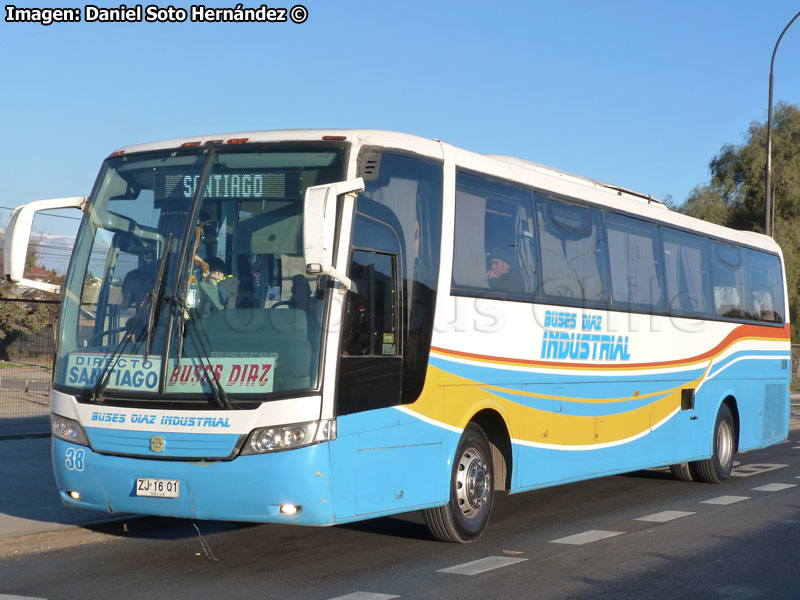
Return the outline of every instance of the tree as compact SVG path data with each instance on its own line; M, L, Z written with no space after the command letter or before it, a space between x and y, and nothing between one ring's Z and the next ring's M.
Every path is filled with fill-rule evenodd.
M711 181L697 186L679 210L685 214L737 229L764 233L766 169L766 147L767 129L765 123L754 122L750 126L743 145L725 145L710 163ZM782 247L786 268L791 322L796 322L800 314L800 107L780 102L775 108L773 117L772 194L775 205L775 240ZM800 343L800 328L795 327L792 332L792 343Z

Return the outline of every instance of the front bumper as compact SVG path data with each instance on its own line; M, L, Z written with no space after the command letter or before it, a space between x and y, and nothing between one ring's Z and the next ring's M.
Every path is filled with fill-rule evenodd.
M229 461L156 460L115 456L97 453L90 448L73 444L53 437L52 452L56 481L63 501L67 506L108 512L144 514L185 518L298 524L303 525L329 525L334 523L334 509L331 488L329 443L321 443L296 449L259 455L237 457ZM180 480L180 494L178 498L136 497L135 484L138 477ZM290 516L279 513L282 504L292 504L302 507L298 513ZM79 492L80 499L76 500L69 496L70 491Z

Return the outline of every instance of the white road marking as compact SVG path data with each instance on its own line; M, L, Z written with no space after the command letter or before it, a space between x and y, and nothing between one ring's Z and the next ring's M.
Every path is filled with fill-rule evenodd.
M525 558L495 557L489 557L465 563L444 569L437 570L438 572L449 573L472 576L481 573L529 560Z
M794 446L796 447L792 447L792 449L800 449L800 446Z
M669 510L634 519L641 521L660 523L666 522L683 517L695 514L695 512L675 511Z
M738 477L747 477L775 470L789 466L785 464L772 464L767 463L763 464L748 464L732 468L731 476Z
M595 530L590 530L585 532L549 541L552 543L574 545L581 545L620 535L626 532Z
M401 597L396 595L390 595L378 593L364 592L357 592L330 599L331 600L388 600Z
M750 497L738 496L731 496L725 495L722 496L703 501L701 503L709 504L722 505L727 505L735 503L741 501L745 500L750 499Z
M758 487L751 489L754 491L758 491L773 492L780 491L791 488L797 486L797 484L793 484L771 483L773 484L768 484Z
M27 597L23 596L11 595L0 594L0 600L46 600L38 597Z

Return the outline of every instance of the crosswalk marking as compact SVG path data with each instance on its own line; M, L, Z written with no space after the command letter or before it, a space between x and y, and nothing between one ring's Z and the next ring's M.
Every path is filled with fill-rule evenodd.
M780 491L794 487L798 484L796 484L771 483L773 484L768 484L758 487L751 489L757 491L773 492Z
M331 600L388 600L398 598L401 596L377 593L365 592L357 592L330 599Z
M708 504L723 505L727 505L735 503L741 501L745 500L750 499L750 497L738 496L733 496L726 495L718 497L707 500L701 501L701 503Z
M733 468L731 472L731 476L736 477L747 477L768 472L790 466L785 464L775 464L769 463L759 464L753 464L741 465Z
M525 558L498 557L493 556L465 563L444 569L440 569L438 572L466 575L471 576L491 570L507 566L528 560Z
M626 532L595 530L590 530L588 531L550 541L552 543L574 545L581 545L620 535Z
M666 522L683 517L695 514L694 512L668 510L635 519L636 520L641 521L661 523Z

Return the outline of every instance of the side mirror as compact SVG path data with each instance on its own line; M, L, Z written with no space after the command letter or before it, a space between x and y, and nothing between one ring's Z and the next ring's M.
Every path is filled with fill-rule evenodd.
M24 278L24 270L34 216L39 211L69 208L77 208L83 210L87 197L70 197L64 198L35 201L21 206L15 209L10 218L6 229L3 261L3 265L6 278L9 282L54 293L59 293L59 286L51 284L30 280Z
M361 177L351 180L310 187L305 192L304 209L303 236L305 271L311 275L329 275L341 283L348 291L352 284L351 280L343 273L333 266L333 251L336 235L337 197L345 194L342 207L342 219L344 223L352 218L354 206L353 197L364 190L364 181Z

